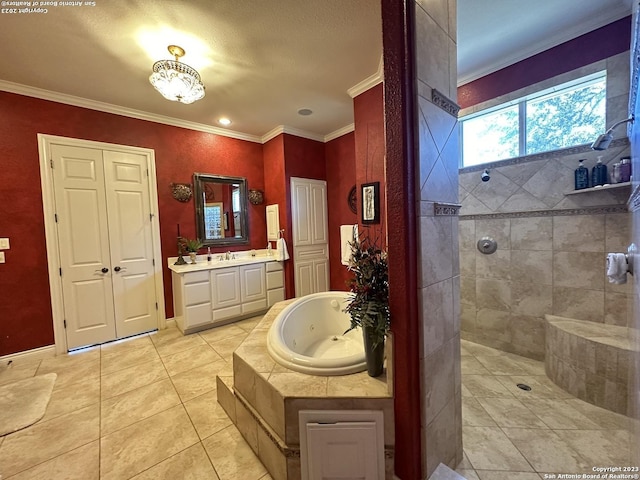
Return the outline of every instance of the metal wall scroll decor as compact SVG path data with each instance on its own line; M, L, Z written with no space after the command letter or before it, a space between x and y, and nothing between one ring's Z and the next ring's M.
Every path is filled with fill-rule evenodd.
M354 214L357 214L357 192L356 185L353 185L348 194L347 198L347 202L350 209Z
M171 183L170 186L171 186L173 198L181 202L188 202L191 198L193 194L192 189L192 185L183 183Z
M249 202L254 205L258 205L263 203L264 199L264 195L262 191L255 189L250 189L248 194Z

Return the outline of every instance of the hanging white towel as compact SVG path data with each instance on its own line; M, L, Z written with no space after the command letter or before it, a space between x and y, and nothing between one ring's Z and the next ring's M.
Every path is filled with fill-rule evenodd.
M358 238L358 225L356 224L354 225L341 225L340 228L341 256L341 262L344 266L349 265L351 254L351 246Z
M626 255L622 253L609 253L607 256L607 275L610 283L617 284L625 284L627 281L627 262Z
M276 245L276 260L279 261L284 261L290 259L289 254L287 248L286 243L284 238L281 238L277 240Z

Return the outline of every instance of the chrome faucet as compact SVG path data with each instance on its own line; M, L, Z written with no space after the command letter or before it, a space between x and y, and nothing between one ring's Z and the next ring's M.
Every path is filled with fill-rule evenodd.
M231 256L231 252L229 250L227 253L226 251L225 258L226 260L230 260Z

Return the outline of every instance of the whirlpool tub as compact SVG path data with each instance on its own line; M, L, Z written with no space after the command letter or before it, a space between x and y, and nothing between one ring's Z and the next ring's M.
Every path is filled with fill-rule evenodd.
M275 361L289 369L312 375L344 375L366 370L366 365L362 334L361 329L356 329L343 334L350 326L350 316L343 312L350 294L346 292L322 292L301 297L290 304L277 316L270 328L267 338L268 351Z

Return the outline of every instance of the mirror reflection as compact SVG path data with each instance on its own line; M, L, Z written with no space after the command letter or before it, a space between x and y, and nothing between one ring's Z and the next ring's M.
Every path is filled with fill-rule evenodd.
M194 173L194 187L196 215L196 223L198 236L205 246L247 244L249 236L248 225L247 192L246 179L241 177L230 177L199 173Z

